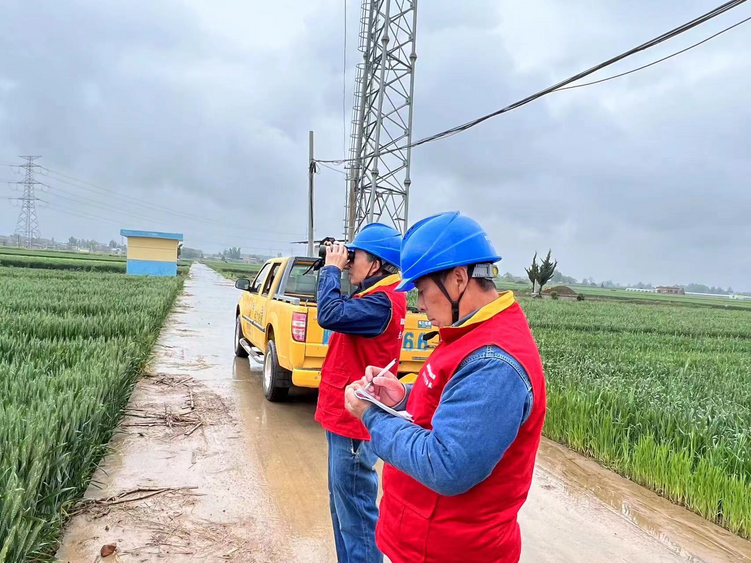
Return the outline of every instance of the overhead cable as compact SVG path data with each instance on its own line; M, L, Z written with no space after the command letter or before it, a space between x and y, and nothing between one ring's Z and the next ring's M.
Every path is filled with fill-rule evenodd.
M229 224L223 221L206 217L202 217L147 201L140 198L129 196L111 189L87 182L45 167L40 167L54 175L49 177L58 182L61 182L73 187L94 193L103 192L109 197L118 199L128 204L156 212L182 219L194 221L203 224L212 223L227 228L227 227L249 232L253 232L286 236L299 236L299 233L247 229L246 227L234 224ZM74 181L75 183L69 182L55 176L60 176Z
M559 88L557 92L589 86L598 84L622 77L645 69L670 59L697 47L751 20L750 16L702 40L676 52L647 64L622 73L618 74L595 81L572 85Z
M104 211L115 214L128 219L158 221L153 217L147 216L127 210L102 202L79 198L74 194L58 187L51 195L57 197L65 199L77 204L87 206ZM271 242L275 243L288 244L287 240L260 238L249 237L245 235L230 234L230 237L239 240L259 242L267 243ZM58 193L61 191L66 193Z
M380 154L387 154L394 153L453 136L458 133L465 131L499 115L506 113L532 102L627 58L651 48L690 30L746 2L748 0L731 0L704 14L655 38L566 79L512 104L478 118L419 140L413 143L384 151ZM332 160L316 160L320 163L342 164L352 162L352 159L336 159Z

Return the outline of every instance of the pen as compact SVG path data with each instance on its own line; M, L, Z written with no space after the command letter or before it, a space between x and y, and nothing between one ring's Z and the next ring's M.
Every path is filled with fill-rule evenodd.
M395 364L396 363L396 359L394 359L385 367L380 371L378 375L373 378L374 379L378 377L381 377L392 368ZM366 392L373 384L372 379L364 389Z

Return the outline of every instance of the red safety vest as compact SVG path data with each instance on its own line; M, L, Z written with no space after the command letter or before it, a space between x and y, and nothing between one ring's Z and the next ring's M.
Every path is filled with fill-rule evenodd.
M344 390L347 385L365 376L365 369L370 365L384 367L394 360L399 361L407 306L405 293L393 291L401 280L398 275L391 275L364 291L353 295L355 299L374 293L383 293L391 300L392 310L392 317L385 331L377 337L368 337L344 334L336 332L331 336L327 354L321 370L321 381L315 418L326 430L342 436L360 440L369 440L370 436L365 426L345 409Z
M443 389L462 361L473 352L487 345L496 345L516 359L526 371L533 388L533 408L527 420L520 428L517 436L489 476L467 492L454 496L441 495L388 464L383 471L383 495L376 535L378 547L395 563L469 563L518 562L522 550L517 514L528 494L546 409L545 381L540 356L522 309L514 300L512 293L508 292L481 309L463 326L440 329L441 341L422 369L412 389L407 406L416 424L431 431L433 415L439 406ZM482 432L491 429L467 429L467 439L478 439Z

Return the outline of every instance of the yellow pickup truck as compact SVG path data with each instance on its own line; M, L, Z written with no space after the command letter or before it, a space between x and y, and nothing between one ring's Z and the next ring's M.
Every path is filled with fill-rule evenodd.
M284 400L292 386L316 388L320 385L320 370L327 351L331 332L320 327L317 322L316 296L317 274L311 267L316 258L306 257L283 257L267 261L253 280L238 279L234 285L242 291L235 313L236 317L234 341L235 354L240 357L249 357L263 363L263 388L265 397L272 402ZM421 335L431 331L431 325L425 315L410 311L406 317L402 348L398 373L402 375L417 373L435 345L437 340L426 342ZM342 292L351 288L345 271L342 282Z

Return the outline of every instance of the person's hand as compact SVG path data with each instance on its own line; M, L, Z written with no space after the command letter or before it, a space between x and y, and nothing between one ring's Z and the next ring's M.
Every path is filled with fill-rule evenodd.
M342 271L349 261L347 248L341 244L334 244L336 245L327 246L327 250L325 262L325 266L335 266Z
M373 386L368 391L377 399L389 407L393 407L401 402L404 398L406 391L402 383L398 381L397 377L392 373L387 371L382 376L377 377L382 368L374 366L368 366L362 381L364 386L372 382Z
M345 391L345 408L356 418L361 420L366 410L371 406L370 402L359 399L355 394L355 391L363 387L362 379L353 383L348 385Z

